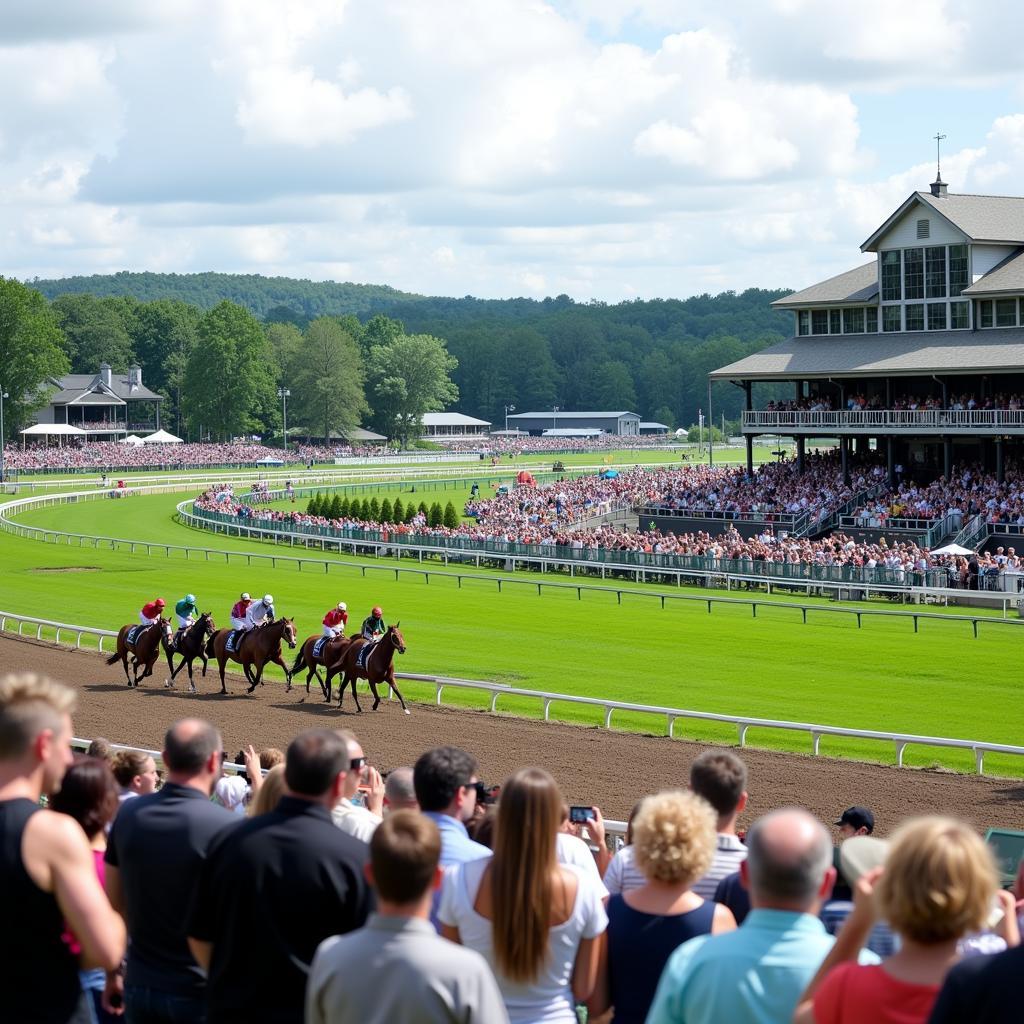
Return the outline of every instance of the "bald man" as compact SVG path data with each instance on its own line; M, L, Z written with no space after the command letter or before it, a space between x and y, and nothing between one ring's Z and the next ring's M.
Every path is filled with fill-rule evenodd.
M384 796L384 803L385 815L399 810L406 810L419 811L419 804L416 798L414 783L414 775L412 767L404 766L393 769L388 775L385 783Z
M733 932L691 939L674 952L666 965L646 1024L709 1024L720 1021L743 1024L790 1020L800 995L834 943L817 917L823 901L830 894L835 878L831 840L823 825L802 809L788 808L770 813L754 823L747 835L748 856L740 868L742 884L749 890L752 909L741 927ZM864 954L861 962L878 962L872 954Z
M111 904L125 916L130 938L126 977L108 977L108 996L122 987L127 1019L202 1022L206 1019L205 978L189 951L184 920L200 867L214 838L241 819L209 800L221 772L223 742L217 729L200 719L185 719L174 724L167 732L162 756L168 779L160 791L125 803L114 822L106 854L106 885Z

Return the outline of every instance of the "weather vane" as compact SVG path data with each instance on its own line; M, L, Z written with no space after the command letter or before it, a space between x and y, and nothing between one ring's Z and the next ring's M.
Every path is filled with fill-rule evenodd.
M941 182L941 166L940 151L941 141L945 139L947 135L937 133L934 137L936 142L937 158L937 173L936 180Z

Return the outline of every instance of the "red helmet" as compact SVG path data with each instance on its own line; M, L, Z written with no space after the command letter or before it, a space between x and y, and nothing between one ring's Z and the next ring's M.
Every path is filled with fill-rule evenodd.
M165 607L165 601L161 598L157 598L155 602L154 602L156 606L161 608Z

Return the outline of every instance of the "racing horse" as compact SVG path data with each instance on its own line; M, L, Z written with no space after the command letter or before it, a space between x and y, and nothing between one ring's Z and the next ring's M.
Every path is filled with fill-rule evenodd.
M293 650L296 645L296 634L293 620L282 617L270 623L249 630L239 640L236 651L230 653L226 649L226 641L232 630L226 629L217 630L206 643L206 655L217 659L222 687L221 693L226 695L225 666L229 659L241 664L249 684L247 693L251 694L260 683L266 665L271 662L280 666L289 682L291 675L282 657L281 643L284 639Z
M329 668L331 664L338 662L345 647L352 642L352 638L344 637L331 638L322 648L318 657L314 652L315 643L323 637L320 633L307 638L299 648L299 653L291 671L293 677L304 667L308 669L305 683L307 697L310 692L310 682L315 675L325 696L325 701L329 701L329 693L317 667ZM292 684L290 679L285 692L291 691Z
M141 680L151 675L153 667L159 657L161 642L167 642L171 634L171 627L168 619L161 617L158 623L139 627L140 631L130 643L129 634L135 628L134 624L126 624L120 628L117 638L116 652L106 659L109 666L121 660L129 688L138 686ZM133 675L129 675L128 657L131 653Z
M177 648L173 647L165 635L162 641L171 674L165 681L165 688L173 689L173 681L182 668L187 665L189 680L189 691L195 694L196 690L193 675L192 662L198 657L202 662L202 676L206 675L208 661L205 651L207 637L212 635L217 631L211 613L202 613L195 623L183 630ZM182 659L176 670L173 664L173 656L176 652Z
M387 684L398 698L406 715L410 713L401 694L396 685L393 662L395 652L405 654L406 646L399 628L400 622L390 627L368 656L365 667L357 665L359 651L369 642L361 638L355 638L341 652L338 661L328 666L325 684L326 699L329 703L333 676L341 672L343 677L339 689L339 708L346 688L350 684L357 711L361 713L355 683L359 678L367 680L374 699L372 710L377 711L380 701L377 685Z

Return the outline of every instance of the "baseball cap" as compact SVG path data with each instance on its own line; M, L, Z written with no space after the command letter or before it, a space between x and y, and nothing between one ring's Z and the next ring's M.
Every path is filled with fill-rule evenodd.
M869 834L873 831L875 822L873 812L864 806L852 806L843 811L839 820L834 823L836 826L849 825L856 830L863 827L867 829Z

